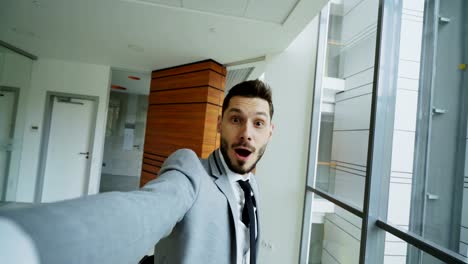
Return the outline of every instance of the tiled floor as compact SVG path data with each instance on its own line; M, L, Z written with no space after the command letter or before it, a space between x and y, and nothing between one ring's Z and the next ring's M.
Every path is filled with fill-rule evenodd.
M139 188L139 177L135 176L124 176L120 175L102 174L101 177L100 190L101 194L102 192L117 191L130 191L135 190Z
M4 201L0 202L0 210L5 209L12 208L16 208L29 206L33 205L32 203L28 203L14 202L2 202Z

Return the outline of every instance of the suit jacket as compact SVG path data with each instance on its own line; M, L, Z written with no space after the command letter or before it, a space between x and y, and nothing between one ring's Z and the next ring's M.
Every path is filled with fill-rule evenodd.
M155 248L155 263L159 264L174 263L211 263L215 264L226 263L236 263L236 236L240 217L238 212L235 208L235 201L233 191L225 170L220 159L218 151L213 152L208 159L199 161L193 152L186 150L179 150L168 158L161 170L161 176L171 171L181 171L181 167L191 166L189 177L194 189L186 188L196 194L189 196L190 208L176 225L169 236L160 241ZM250 183L257 201L258 210L258 191L255 177L251 177ZM259 227L257 241L260 233ZM149 182L149 186L155 183Z
M177 151L168 158L161 169L158 179L151 181L140 190L132 192L112 192L59 202L24 208L0 210L0 263L44 263L51 264L74 263L78 264L109 263L135 263L156 244L156 263L176 264L181 263L215 263L220 264L236 262L236 234L238 214L233 208L234 198L228 179L216 151L206 160L200 160L192 150L183 149ZM252 176L251 184L258 203L258 192L255 180Z

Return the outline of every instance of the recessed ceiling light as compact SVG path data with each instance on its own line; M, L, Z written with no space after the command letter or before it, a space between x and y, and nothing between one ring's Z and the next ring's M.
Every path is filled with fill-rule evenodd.
M141 78L136 76L128 76L129 79L134 80L141 80Z
M120 90L127 90L127 88L122 86L116 85L111 85L112 90L113 89Z

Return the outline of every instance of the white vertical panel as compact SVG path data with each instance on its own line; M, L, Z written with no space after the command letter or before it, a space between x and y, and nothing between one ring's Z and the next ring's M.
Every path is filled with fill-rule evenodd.
M391 164L392 171L403 172L407 172L411 173L413 170L414 148L415 132L399 131L394 131L393 141L392 156L392 166Z
M397 84L398 89L405 89L409 90L418 91L419 87L418 88L419 83L419 79L418 79L399 78L398 77Z
M399 66L398 72L398 76L401 77L408 78L416 80L419 79L420 62L408 61L400 61Z
M401 26L400 49L400 59L418 61L420 61L421 54L422 36L422 32L423 26L421 22L404 19L403 18Z
M416 129L417 104L418 100L418 93L415 91L401 90L397 90L396 102L395 113L395 120L394 125L395 129L405 130L410 131L415 131Z
M389 192L388 215L388 221L393 224L400 225L408 225L410 212L411 190L412 186L409 184L397 183L391 182Z

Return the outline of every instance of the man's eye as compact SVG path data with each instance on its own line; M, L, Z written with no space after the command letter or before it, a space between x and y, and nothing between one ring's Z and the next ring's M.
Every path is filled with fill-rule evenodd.
M233 117L232 120L233 123L239 123L240 121L240 119L236 117Z
M256 121L255 124L256 127L263 127L264 126L264 122L262 121Z

